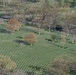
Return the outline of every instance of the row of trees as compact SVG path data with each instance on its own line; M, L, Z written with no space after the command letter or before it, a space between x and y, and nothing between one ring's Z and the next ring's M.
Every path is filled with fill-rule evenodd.
M57 0L60 4L62 7L68 6L71 7L75 7L76 5L76 0Z
M31 15L33 16L32 21L31 19L32 24L36 24L34 25L38 28L39 36L40 34L40 28L42 28L46 27L44 28L48 27L49 31L49 33L51 29L55 29L56 27L56 25L60 25L62 27L62 31L67 34L65 34L65 35L61 33L63 44L64 42L63 46L65 44L67 35L69 36L70 34L72 36L71 41L72 39L72 43L75 43L75 36L76 32L75 34L76 29L75 24L76 26L76 20L75 22L76 16L75 10L71 10L70 8L65 9L67 8L60 8L59 4L60 3L56 1L51 4L53 5L49 5L48 1L46 0L45 0L41 6L41 7L34 8L36 7L33 8L35 9L28 10ZM8 21L7 26L7 30L12 30L10 31L19 30L19 25L17 20L16 19L12 19ZM17 7L19 8L19 12L18 10L19 16L21 14L22 13L24 15L25 15L24 12L23 13L22 11L20 14L20 8L21 10L23 2L21 4L20 1L15 1L18 3ZM23 5L24 8L26 6L24 5ZM16 15L17 17L17 14ZM22 18L22 15L21 16Z
M39 36L40 34L40 29L43 28L47 28L48 26L49 31L49 33L51 29L55 29L56 27L56 25L60 25L61 26L63 30L62 31L66 33L68 34L67 35L62 34L61 32L61 36L63 37L64 36L62 39L63 43L66 42L66 38L65 37L69 36L70 34L72 37L72 43L76 42L75 41L75 36L76 32L75 34L76 26L75 28L76 22L75 20L76 18L75 10L71 10L70 8L61 8L59 2L60 1L54 1L50 6L49 1L45 0L44 2L43 0L40 6L41 6L40 8L38 4L38 7L37 4L35 8L35 6L31 6L32 7L28 9L28 7L31 5L29 5L27 1L23 1L20 0L16 1L11 1L10 4L5 2L4 4L6 4L3 6L7 6L9 7L13 10L16 10L12 13L10 14L15 18L17 19L12 19L8 20L7 25L7 30L12 31L19 30L20 28L18 20L19 20L21 17L22 21L26 21L26 15L28 11L32 16L32 20L31 18L32 25L35 24L35 25L38 29ZM27 38L26 36L26 40L28 40Z
M69 6L74 7L76 6L76 0L46 0L49 1L50 5L52 3L50 2L57 1L61 4L59 5L63 7L65 6ZM42 0L26 0L24 1L33 2L38 2Z

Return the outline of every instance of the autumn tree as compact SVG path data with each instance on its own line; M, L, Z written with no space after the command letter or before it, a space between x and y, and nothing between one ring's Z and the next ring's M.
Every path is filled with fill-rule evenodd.
M18 31L20 27L19 28L19 23L17 19L11 18L13 19L9 19L7 23L7 30L9 31L13 31L17 30Z
M37 42L37 39L34 33L32 33L28 34L28 35L24 37L24 41L30 44L31 45L32 45Z

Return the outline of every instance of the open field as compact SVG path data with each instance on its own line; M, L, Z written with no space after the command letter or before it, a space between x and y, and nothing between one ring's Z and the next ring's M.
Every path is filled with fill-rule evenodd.
M76 44L67 43L66 46L68 48L61 48L59 47L61 43L60 43L59 39L58 42L54 43L53 43L50 41L47 40L50 39L51 35L51 34L55 34L59 37L60 32L57 31L49 33L50 32L41 29L42 34L40 35L39 35L35 33L38 40L38 41L34 46L26 45L27 44L21 45L20 43L21 41L19 40L23 40L22 36L23 37L32 31L35 31L35 29L31 27L25 26L26 27L21 27L20 31L17 31L12 34L8 33L9 32L4 32L5 28L6 29L4 25L1 25L0 28L0 55L6 55L11 57L17 64L17 69L27 70L31 70L29 67L29 66L34 65L36 65L44 67L48 67L49 65L53 60L54 59L60 55L65 54L72 55L70 56L75 56L76 54L76 49L75 51Z

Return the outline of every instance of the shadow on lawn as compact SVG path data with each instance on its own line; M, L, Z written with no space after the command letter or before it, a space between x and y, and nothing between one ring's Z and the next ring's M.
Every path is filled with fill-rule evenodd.
M51 39L47 39L46 37L45 41L46 40L51 44L60 48L64 48L65 49L69 47L66 46L62 46L57 44L58 41L52 42L52 40Z
M15 42L19 43L21 45L26 45L24 44L29 45L31 45L29 43L25 42L22 40L15 40Z
M33 29L27 28L21 28L20 30L28 32L31 32L38 33L38 31Z
M51 39L47 39L47 38L44 40L51 41L53 41Z
M0 33L6 33L10 34L12 33L6 30L7 29L0 28Z
M26 28L28 29L22 28L20 30L28 32L32 32L36 34L40 34L39 33L37 29L35 30L36 29L32 29ZM41 32L40 35L41 35L45 34Z
M68 48L68 46L64 46L56 44L51 42L51 44L60 48L64 48L64 49Z

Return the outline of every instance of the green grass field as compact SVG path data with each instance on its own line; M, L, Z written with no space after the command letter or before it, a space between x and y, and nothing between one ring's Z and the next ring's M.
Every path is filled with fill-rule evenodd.
M28 70L32 70L28 67L32 65L33 65L37 66L36 65L44 67L48 67L53 60L60 55L65 54L72 55L70 56L74 56L76 55L76 51L75 47L76 49L76 44L67 43L66 46L68 47L64 49L65 48L61 48L57 46L60 45L60 41L53 44L54 43L50 43L52 42L45 39L50 39L52 33L53 34L57 34L55 35L60 36L60 32L53 32L49 33L48 31L42 30L41 29L41 33L43 34L39 35L35 33L38 40L38 42L33 46L27 45L25 44L21 46L18 42L14 41L17 40L22 40L22 38L17 38L19 37L23 37L32 31L34 31L34 28L26 26L25 27L21 27L21 30L19 31L14 32L13 35L5 32L4 31L6 28L4 25L0 25L0 55L5 55L10 56L12 60L14 60L17 64L17 69ZM2 30L3 28L4 30Z

